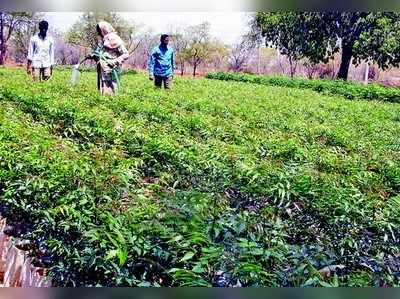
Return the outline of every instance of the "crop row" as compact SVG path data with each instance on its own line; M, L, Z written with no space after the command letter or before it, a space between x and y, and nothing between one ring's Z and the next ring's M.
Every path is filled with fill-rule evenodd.
M382 117L381 126L387 129L377 140L369 140L376 136L370 122L363 124L360 136L354 143L343 132L313 131L299 115L290 116L285 110L270 106L278 120L268 119L262 106L246 106L241 98L229 109L231 104L214 102L217 97L226 102L225 96L211 91L214 85L198 86L200 96L188 92L191 86L183 87L184 95L172 94L159 101L157 91L143 89L141 78L131 78L139 87L132 87L130 94L112 99L98 97L91 92L67 90L61 80L46 85L25 87L9 80L1 87L0 103L10 111L2 119L2 164L7 166L2 175L0 197L10 215L20 215L31 222L30 239L40 241L52 260L49 264L56 282L61 285L298 285L349 284L348 276L371 278L360 265L368 255L378 255L377 269L389 284L396 284L386 260L396 252L398 210L394 193L399 183L398 167L393 158L396 152L395 144L391 145L393 134L386 109L374 109L373 120ZM332 263L345 263L348 272L343 275L326 279L316 270ZM331 120L328 113L324 118L326 122L336 119L350 130L355 130L351 114L347 115L339 107L330 106L335 115ZM311 107L304 108L312 119L319 119ZM198 101L199 97L209 97L210 101ZM234 96L249 94L242 90ZM376 198L381 191L385 199Z
M246 74L238 73L217 72L207 74L206 78L229 81L235 81L275 86L306 89L310 89L322 93L338 96L342 96L348 99L358 99L375 100L400 103L400 90L397 88L384 87L376 84L363 85L353 82L337 80L329 80L317 79L311 80L299 78L277 77Z
M2 113L2 162L4 166L2 176L2 208L5 215L19 226L29 228L17 236L33 241L32 254L38 258L37 263L50 267L55 283L61 285L168 285L172 284L205 286L212 284L226 284L240 276L242 284L256 285L261 284L275 284L278 277L262 270L276 258L283 259L292 251L282 240L282 227L273 220L264 223L261 227L276 227L277 231L267 239L274 244L274 257L263 257L264 249L257 254L258 243L263 241L265 232L254 235L254 227L259 227L259 216L240 211L235 216L229 215L236 209L228 207L222 199L212 205L217 194L194 191L174 190L172 194L168 192L159 192L160 185L148 186L135 168L138 162L135 158L128 161L118 147L103 148L89 143L84 151L70 140L51 136L52 126L43 126L8 103ZM153 193L157 193L157 204L153 202ZM278 259L273 267L282 267ZM228 251L222 243L231 244ZM217 238L221 240L215 244Z

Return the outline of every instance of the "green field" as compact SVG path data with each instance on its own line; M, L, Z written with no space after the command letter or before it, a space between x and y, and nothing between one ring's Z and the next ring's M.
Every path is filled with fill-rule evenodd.
M0 191L1 213L15 223L13 234L31 241L30 250L38 265L49 266L54 285L67 286L384 286L400 286L400 104L360 100L323 95L312 90L266 86L257 84L200 79L176 78L172 92L154 89L146 76L130 74L123 77L123 93L114 99L97 95L95 73L84 72L78 86L69 86L70 71L58 71L50 82L33 84L23 70L2 68L0 72Z

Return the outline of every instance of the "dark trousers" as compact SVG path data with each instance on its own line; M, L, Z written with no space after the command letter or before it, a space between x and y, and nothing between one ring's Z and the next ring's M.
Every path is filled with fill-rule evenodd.
M154 83L156 87L161 88L164 83L164 89L170 89L172 86L172 75L168 76L159 76L155 75L154 79Z

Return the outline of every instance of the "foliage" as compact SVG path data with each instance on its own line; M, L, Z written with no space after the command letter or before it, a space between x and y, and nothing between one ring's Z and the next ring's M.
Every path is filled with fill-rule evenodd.
M10 12L0 11L0 65L4 65L5 61L8 47L8 43L15 33L25 30L32 25L32 17L36 14L29 12Z
M180 72L181 76L183 76L185 71L185 67L187 56L186 54L188 49L190 45L190 35L188 31L188 30L175 29L171 34L173 45L176 63Z
M89 48L95 48L98 43L97 37L96 26L99 21L105 21L110 23L122 39L130 44L130 40L135 29L135 25L119 16L117 13L111 12L89 12L83 14L79 20L74 24L67 34L67 39L69 43L78 45L83 46Z
M400 90L397 88L384 87L377 84L362 85L358 83L339 80L317 79L313 80L307 79L255 75L238 73L216 72L207 74L206 78L230 81L234 81L276 86L305 89L309 89L326 94L342 96L348 99L359 99L376 100L400 103Z
M225 55L226 49L223 45L216 41L211 38L210 31L210 23L202 23L202 24L191 26L187 29L186 35L188 38L188 44L182 53L178 54L178 59L182 60L182 56L193 66L193 77L195 77L197 68L200 64L204 63L211 59L212 55L217 53Z
M0 212L14 223L15 235L31 241L31 253L37 264L48 266L56 286L399 286L399 205L400 171L399 150L400 108L398 104L347 100L323 95L307 90L200 79L177 78L174 89L167 93L153 88L145 75L123 76L124 93L112 98L98 96L95 84L95 72L85 72L78 86L68 86L69 71L56 70L51 81L40 84L29 83L23 70L0 69Z
M43 18L43 13L34 13L30 16L30 20L23 26L19 26L18 30L14 34L12 38L12 46L14 54L14 59L18 62L23 62L25 61L28 50L30 38L38 31L38 24Z
M361 60L372 60L384 69L390 66L398 66L400 62L399 48L400 40L399 26L400 14L396 12L258 12L255 17L255 21L266 40L267 46L272 45L279 49L281 53L293 60L298 60L302 58L307 58L314 63L325 62L341 49L342 55L341 65L337 77L346 81L350 63L352 58L354 64L358 64Z

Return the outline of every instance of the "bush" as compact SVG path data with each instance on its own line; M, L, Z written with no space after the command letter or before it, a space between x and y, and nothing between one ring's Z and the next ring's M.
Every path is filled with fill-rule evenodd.
M396 88L390 88L381 86L376 84L362 85L357 83L338 80L313 80L298 78L277 77L253 75L238 73L233 73L217 72L207 74L206 78L211 79L230 81L246 82L251 83L285 87L307 89L311 89L320 93L343 96L348 99L358 99L377 100L400 103L400 90Z

